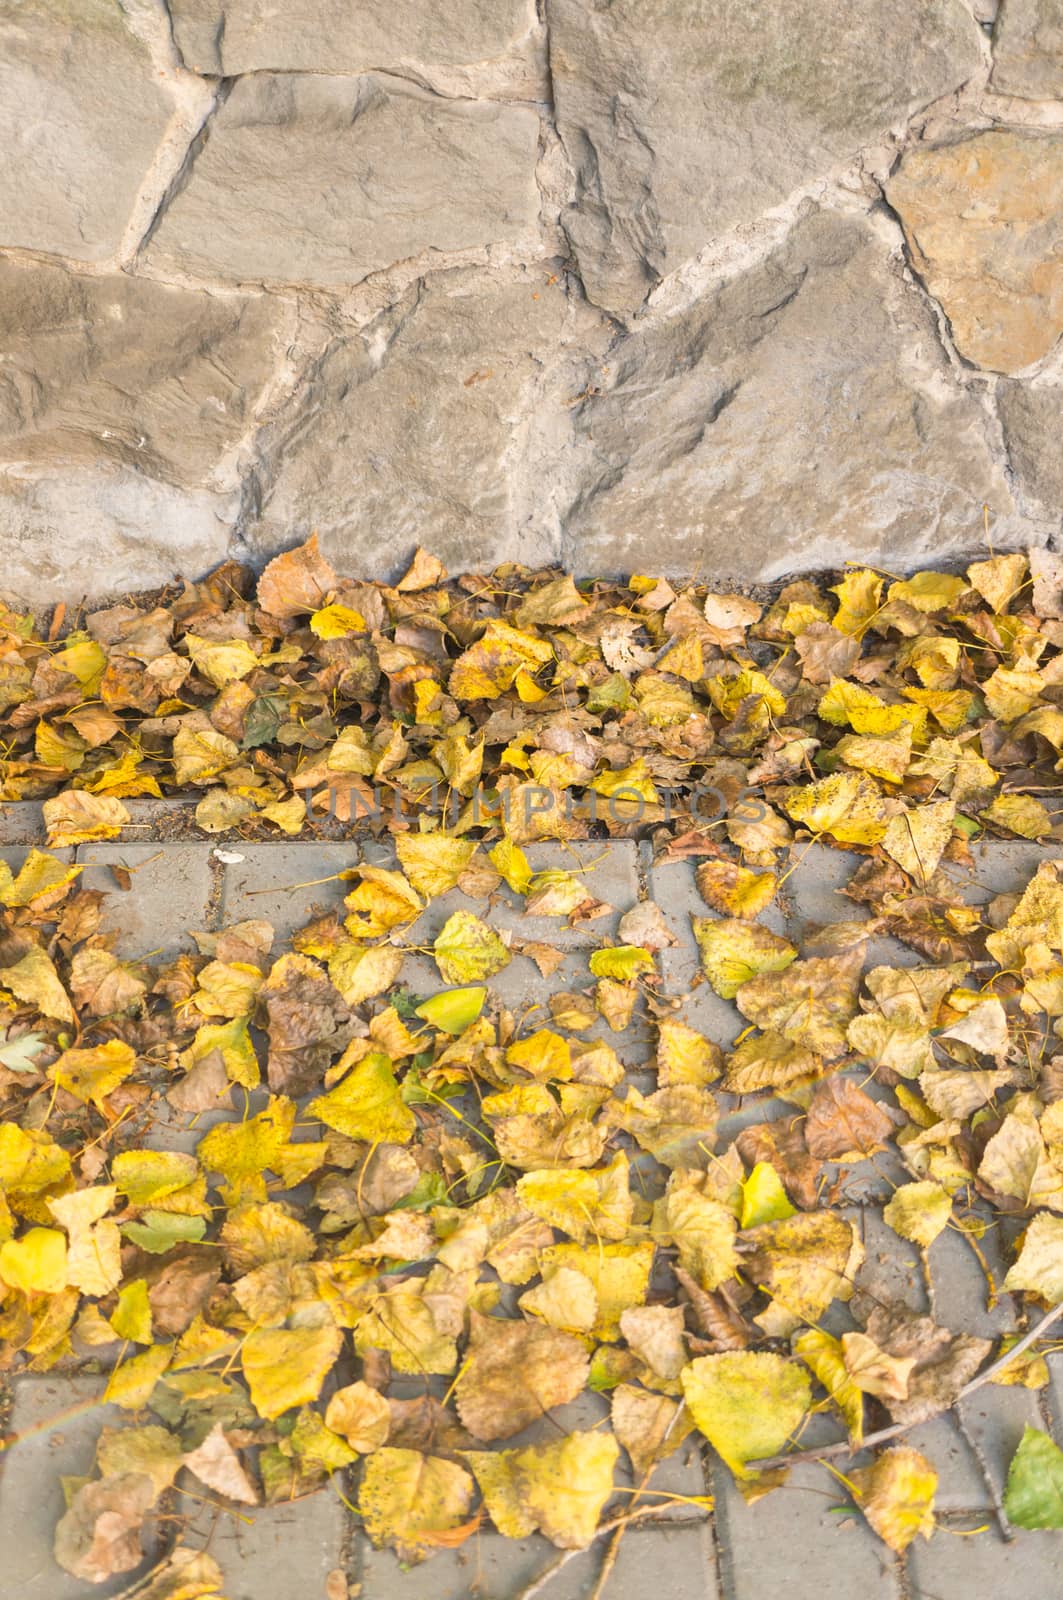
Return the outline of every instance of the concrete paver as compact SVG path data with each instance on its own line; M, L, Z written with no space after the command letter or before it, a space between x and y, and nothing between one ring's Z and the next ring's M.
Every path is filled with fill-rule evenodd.
M222 1570L225 1600L326 1600L326 1582L331 1572L345 1569L351 1518L333 1484L301 1499L267 1507L228 1506L190 1479L178 1498L178 1512L188 1520L181 1538L195 1548L207 1547Z
M190 931L207 927L214 878L210 845L194 844L109 843L78 846L77 860L86 865L79 882L83 888L102 891L106 896L102 909L102 931L116 933L115 953L124 958L150 957L157 962L170 959L183 949L195 949ZM124 866L132 875L131 888L123 891L111 868Z
M219 927L250 919L267 919L275 929L277 946L316 916L341 908L344 897L355 885L337 878L340 872L356 865L361 857L359 846L353 842L341 844L248 844L238 841L220 846L224 853L242 858L224 865Z
M10 1432L24 1436L5 1455L0 1506L0 1594L15 1600L84 1600L87 1594L97 1594L103 1600L127 1587L143 1568L120 1575L107 1583L92 1586L64 1571L53 1558L54 1531L65 1509L62 1479L91 1474L96 1442L103 1427L128 1420L118 1408L93 1404L104 1388L105 1379L53 1375L20 1378L15 1385ZM158 1535L149 1522L144 1543L150 1557Z
M962 1405L965 1439L953 1414L937 1417L906 1435L939 1471L938 1509L958 1527L990 1526L976 1541L945 1531L909 1552L905 1570L860 1518L832 1510L846 1501L844 1487L821 1466L799 1466L786 1486L749 1507L718 1460L711 1469L715 1517L633 1529L625 1536L608 1591L616 1600L653 1590L666 1600L759 1600L782 1591L788 1600L819 1600L824 1591L866 1600L962 1600L985 1592L1003 1600L1058 1593L1063 1535L1026 1533L1006 1547L993 1529L990 1492L969 1441L973 1438L999 1491L1024 1425L1063 1425L1063 1359L1055 1358L1051 1395L987 1385ZM206 1542L223 1567L227 1600L324 1600L326 1575L345 1564L363 1600L510 1600L560 1554L542 1537L510 1542L488 1530L404 1573L392 1553L368 1547L333 1488L298 1503L238 1515L205 1503L191 1483L179 1503L191 1542ZM105 917L120 932L119 953L132 956L187 947L188 929L262 916L277 928L278 944L317 913L338 907L351 886L335 876L361 859L394 866L390 843L222 843L240 861L218 862L212 844L118 843L80 847L84 885L108 890ZM686 995L700 970L689 915L712 915L697 894L690 862L653 867L632 843L532 846L532 865L579 871L593 893L614 907L609 916L569 929L563 919L526 917L521 900L502 887L491 905L456 892L432 903L413 930L400 983L419 994L444 987L434 961L424 950L453 909L468 908L518 939L537 940L563 952L563 966L546 981L522 954L491 982L492 996L535 1026L549 1021L545 1001L558 988L589 989L589 952L616 937L619 915L638 900L644 881L680 942L658 958L665 994ZM6 1456L0 1494L0 1541L6 1565L0 1591L46 1600L82 1600L89 1591L106 1597L129 1580L92 1588L65 1576L51 1558L51 1542L63 1505L59 1475L87 1473L105 1411L66 1416L69 1407L98 1394L102 1380L53 1375L17 1379L12 1431L19 1433L62 1411L55 1429L29 1435ZM900 1301L952 1328L995 1338L1017 1326L1017 1304L1007 1295L990 1311L982 1268L958 1232L944 1233L929 1250L930 1295L918 1250L891 1233L874 1206L845 1206L862 1227L867 1251L852 1306L831 1308L823 1324L838 1333L879 1300ZM863 909L837 894L861 858L822 847L798 845L782 902L762 920L798 941L809 923L863 918ZM1018 890L1049 851L1019 843L978 850L975 876L951 863L947 870L970 900ZM745 1023L736 1008L701 982L678 1014L726 1046ZM543 1591L546 1600L577 1600L594 1592L605 1542L565 1563ZM651 1486L693 1497L706 1492L700 1452L691 1440L656 1472ZM1022 1217L994 1226L979 1243L998 1286ZM796 1111L786 1102L749 1101L740 1107L722 1095L724 1138L744 1122ZM652 1050L652 1028L612 1037L601 1027L632 1071ZM602 1397L588 1396L555 1417L565 1427L593 1427L607 1409ZM157 1128L151 1143L193 1149L207 1124ZM875 940L869 958L894 964L919 958L891 940ZM825 1442L841 1436L836 1418L815 1418L801 1442ZM115 861L134 870L133 893L119 891L109 869ZM615 1510L628 1506L630 1477L618 1472ZM871 1189L899 1179L888 1165L867 1176ZM26 850L11 845L0 853L17 870ZM846 1198L859 1193L860 1171L846 1173Z

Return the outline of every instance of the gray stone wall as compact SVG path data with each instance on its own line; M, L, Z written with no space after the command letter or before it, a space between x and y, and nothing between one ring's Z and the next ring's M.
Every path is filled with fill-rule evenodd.
M387 577L423 542L457 571L509 559L603 572L650 570L750 581L860 558L895 569L969 553L989 534L996 548L1056 541L1063 516L1063 0L915 0L24 0L0 1L0 586L24 601L103 596L201 573L230 555L259 562L315 530L337 568Z

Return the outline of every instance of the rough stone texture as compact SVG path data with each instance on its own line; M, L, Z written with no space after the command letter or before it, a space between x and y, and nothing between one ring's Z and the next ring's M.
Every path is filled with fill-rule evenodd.
M133 201L174 109L158 81L146 49L128 28L121 8L112 0L11 0L0 9L0 141L5 155L0 168L0 212L3 244L58 253L91 263L107 258L118 245Z
M73 596L75 592L137 589L170 580L176 572L201 570L223 559L239 500L238 477L222 467L249 428L281 362L293 319L290 307L267 298L197 293L116 273L84 277L53 263L0 261L0 534L12 565L32 578L27 597L39 602ZM79 555L92 558L85 566L71 565L72 538Z
M1059 445L1063 425L1063 388L1058 386L1032 387L1011 381L1000 384L997 397L1010 464L1021 490L1030 495L1058 520L1063 514L1063 451Z
M394 79L373 75L349 79L322 75L262 74L239 79L206 134L183 186L162 218L146 256L152 267L250 281L349 286L389 264L432 251L454 251L516 240L537 219L539 200L533 177L540 119L529 108L445 101Z
M1058 221L1063 202L1063 137L994 131L944 147L918 148L907 154L887 188L888 199L900 214L916 268L947 315L958 351L969 361L998 372L1016 373L1047 354L1063 331L1063 260L1058 239Z
M546 540L514 536L549 492L548 464L569 424L562 398L544 396L544 368L594 320L545 270L493 281L478 273L455 273L411 291L394 314L385 315L360 334L335 340L287 419L263 443L261 517L247 537L255 553L269 554L316 529L326 552L343 570L397 576L414 545L424 540L455 570L475 568L505 548L522 561L549 560L556 552Z
M97 277L80 276L53 264L0 261L0 462L21 466L46 463L52 469L114 462L177 485L203 484L222 455L249 428L255 408L279 361L288 320L283 306L266 299L196 293L115 273Z
M174 489L133 469L102 462L97 466L30 467L18 464L0 467L0 546L4 555L0 586L28 606L39 606L86 597L117 596L164 584L181 574L201 575L224 560L239 507L239 493Z
M510 561L752 582L867 558L895 570L982 553L985 504L995 549L1058 542L1063 535L1057 404L1063 284L1056 220L1063 206L1063 25L1060 1L994 0L781 0L753 7L724 0L365 0L0 0L0 462L1 587L22 604L111 599L182 576L196 578L229 556L260 562L316 529L340 571L394 578L419 543L436 548L453 573Z
M1063 4L1058 0L1002 0L994 31L992 87L1000 92L1032 99L1046 99L1063 95Z
M791 0L750 9L742 0L548 0L551 67L560 133L577 171L577 200L564 216L590 296L618 314L635 310L653 284L727 228L750 220L803 184L848 158L894 123L968 79L979 61L978 33L969 12L956 0L884 8L878 0L857 0L825 8L815 0Z
M605 391L582 404L576 423L583 455L582 486L566 520L583 571L639 571L649 549L663 567L691 566L739 580L754 570L763 577L835 563L843 550L849 559L916 561L968 548L986 505L1006 520L1013 512L1009 491L991 453L980 402L949 385L931 314L883 258L873 228L862 221L814 211L766 262L719 288L682 315L635 331L614 349Z
M227 76L269 69L355 73L425 62L460 66L499 57L514 48L535 23L535 12L530 0L464 0L456 7L447 0L424 0L417 6L398 6L383 0L255 0L169 0L176 41L186 65L197 72Z

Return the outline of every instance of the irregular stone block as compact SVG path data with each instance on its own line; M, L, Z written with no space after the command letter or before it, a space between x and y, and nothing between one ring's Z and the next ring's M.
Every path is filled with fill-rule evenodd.
M87 262L102 262L116 250L141 183L174 110L142 43L130 32L120 6L108 0L21 0L4 6L0 19L0 144L5 152L0 174L0 211L5 245L55 252Z
M208 128L185 185L163 215L147 252L148 262L172 270L244 280L322 285L355 284L374 271L431 250L452 251L516 240L537 218L539 201L534 176L540 118L530 108L446 100L382 77L345 78L315 75L263 74L240 78Z
M618 314L633 311L654 284L726 229L754 218L809 180L842 162L894 124L968 79L981 60L977 26L960 0L928 0L889 9L872 0L825 7L816 0L793 0L752 8L740 0L547 0L551 60L559 132L577 172L578 199L564 217L591 299Z
M1063 203L1063 137L993 130L945 147L918 147L909 151L887 186L888 199L900 215L915 267L947 315L958 350L968 361L1002 373L1015 373L1047 354L1063 331L1063 263L1058 244L1058 219Z
M997 401L1011 467L1020 488L1030 494L1058 518L1063 513L1063 453L1060 449L1060 437L1063 426L1063 390L1058 387L1032 388L1020 381L1000 383L997 393Z
M0 544L4 553L0 590L18 598L23 605L38 607L76 596L97 600L169 583L176 576L199 577L226 559L230 528L239 508L239 494L177 488L120 466L65 466L60 475L50 463L34 467L0 466Z
M878 560L895 569L972 547L986 503L998 517L997 538L1023 536L1007 486L986 442L985 415L979 401L946 381L947 368L931 315L892 265L871 223L813 211L766 261L714 290L686 312L632 333L613 347L605 391L582 402L576 417L580 455L571 477L579 486L564 514L575 571L643 571L649 552L654 570L703 572L744 581L836 565L838 558Z
M1003 0L995 25L993 44L994 65L991 77L991 86L999 92L1034 99L1063 97L1063 6L1059 0Z
M533 563L552 558L552 547L518 530L549 489L549 444L528 445L525 419L534 413L537 428L568 430L562 405L542 398L543 368L558 358L560 346L580 334L587 312L567 302L563 286L531 272L509 280L462 273L434 280L360 335L335 342L288 419L259 444L264 465L261 520L249 530L250 545L259 555L272 554L315 528L330 559L342 572L398 576L417 543L426 542L453 570L475 569L506 558Z
M465 0L457 8L446 0L420 0L416 6L399 8L380 0L299 0L278 7L272 0L171 0L175 39L186 64L197 72L229 76L267 69L355 73L418 62L461 65L488 60L511 50L534 23L534 6L527 0Z
M199 484L249 427L256 402L273 374L286 342L284 310L267 297L223 297L176 288L122 274L86 278L49 263L20 264L0 260L0 341L5 355L0 375L0 462L90 468L108 460L176 484Z

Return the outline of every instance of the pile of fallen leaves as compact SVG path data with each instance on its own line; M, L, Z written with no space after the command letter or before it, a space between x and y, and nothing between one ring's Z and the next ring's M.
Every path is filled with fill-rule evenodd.
M164 962L119 960L78 865L37 849L0 882L0 1361L13 1372L97 1361L109 1372L105 1397L135 1420L101 1434L93 1476L71 1483L56 1558L89 1583L139 1564L142 1531L184 1469L208 1492L248 1507L347 1482L367 1534L412 1562L485 1526L574 1549L662 1503L640 1497L655 1466L697 1430L753 1498L781 1484L808 1418L827 1411L845 1430L829 1456L889 1443L843 1479L854 1504L895 1551L934 1529L934 1465L896 1438L986 1381L1043 1385L1048 1373L1038 1343L1063 1299L1063 863L1045 859L1023 892L970 907L941 863L969 864L976 834L1052 838L1063 725L1063 571L1048 554L994 556L960 575L851 573L831 588L793 582L769 605L639 577L624 586L514 570L450 583L423 553L397 587L339 581L311 543L274 561L257 584L233 566L153 609L119 606L39 636L30 617L0 616L4 797L42 799L52 846L117 836L129 796L196 788L200 827L298 831L325 812L353 818L381 785L402 802L375 821L394 835L394 866L351 865L344 909L318 916L281 950L264 920L194 935L199 953ZM500 1003L489 982L513 960L556 971L559 952L492 927L492 909L505 894L537 916L590 924L608 911L577 869L535 870L532 841L648 832L660 860L693 859L705 914L693 919L704 977L748 1025L728 1052L680 1020L657 967L672 934L652 901L624 909L616 939L590 952L584 981L524 1015ZM1003 1290L1026 1298L1030 1332L999 1347L891 1302L856 1294L863 1248L844 1195L857 1163L892 1162L886 1224L925 1252L947 1227L973 1247L1003 1219L1016 1238ZM808 838L861 854L847 893L865 915L811 930L801 951L764 921ZM1030 1429L1013 1464L1003 1509L1021 1527L1061 1526L1063 1451ZM440 986L411 994L402 974L428 903L457 889L475 909L454 910L430 945ZM217 1593L211 1558L179 1549L139 1593L149 1600ZM610 1424L515 1437L588 1389L608 1399ZM717 1126L738 1097L763 1099L766 1117L726 1141ZM885 933L906 943L917 964L867 967L868 939ZM613 1045L642 1039L656 1087L639 1092ZM176 1118L204 1120L180 1150L165 1126ZM600 1521L627 1469L628 1510ZM422 806L433 785L458 798L442 813ZM706 821L697 796L709 787L723 814Z

